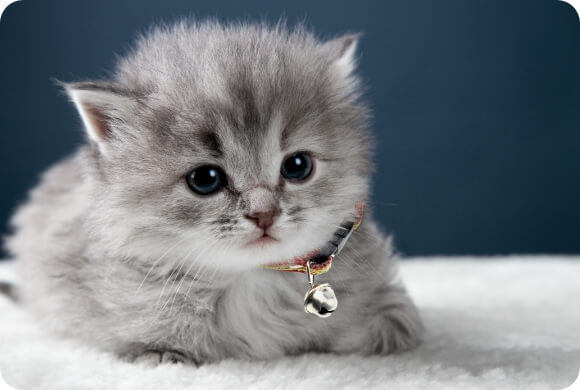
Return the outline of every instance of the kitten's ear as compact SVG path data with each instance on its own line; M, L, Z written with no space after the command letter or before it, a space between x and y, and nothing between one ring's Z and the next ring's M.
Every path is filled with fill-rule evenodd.
M136 99L127 92L119 88L114 85L100 82L80 82L76 83L59 83L64 89L76 107L83 122L86 131L90 139L96 142L101 147L116 136L113 131L114 124L123 121L124 114L136 106Z
M362 35L361 33L349 34L332 40L327 42L323 45L333 58L333 65L337 70L341 76L346 77L350 76L355 70L357 65L356 52L358 41Z

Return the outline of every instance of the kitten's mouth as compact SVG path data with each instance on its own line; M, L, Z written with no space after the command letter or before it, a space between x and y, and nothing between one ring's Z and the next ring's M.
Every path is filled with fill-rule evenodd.
M274 242L278 242L279 240L265 233L261 236L245 245L251 247L257 246L259 247L274 243Z

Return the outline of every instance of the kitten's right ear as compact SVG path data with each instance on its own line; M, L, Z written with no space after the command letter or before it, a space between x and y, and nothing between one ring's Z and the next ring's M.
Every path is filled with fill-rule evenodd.
M59 82L75 105L83 122L86 131L90 139L99 144L99 147L104 148L105 144L115 137L114 131L115 123L122 123L126 113L135 107L137 103L135 97L112 84L100 82L91 82L63 83Z

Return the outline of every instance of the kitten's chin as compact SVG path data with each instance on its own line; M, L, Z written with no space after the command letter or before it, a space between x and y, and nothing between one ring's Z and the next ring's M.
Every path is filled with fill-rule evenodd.
M263 236L242 247L236 256L238 261L248 267L258 267L265 264L288 261L319 249L321 244L317 241L307 240L279 240L274 237Z

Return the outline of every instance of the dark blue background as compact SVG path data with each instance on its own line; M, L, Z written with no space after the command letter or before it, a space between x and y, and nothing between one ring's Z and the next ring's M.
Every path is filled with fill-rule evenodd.
M8 7L0 24L1 191L0 196L0 224L6 233L8 217L44 168L71 152L82 139L77 113L51 82L51 77L67 81L104 77L112 67L115 53L123 55L137 34L156 21L170 21L183 16L216 16L225 21L240 18L275 20L285 14L290 24L303 19L324 38L350 31L365 33L359 47L361 58L360 71L369 87L368 98L375 111L374 129L378 138L378 167L375 192L375 213L385 229L394 233L401 252L411 255L450 254L580 253L580 23L572 6L555 0L549 1L431 1L295 1L289 2L247 1L86 1L24 0Z

